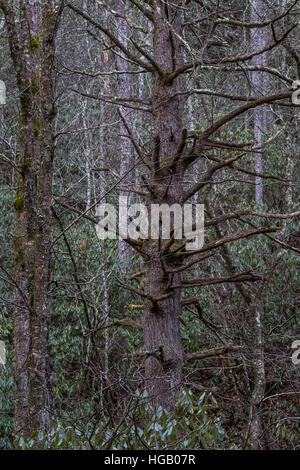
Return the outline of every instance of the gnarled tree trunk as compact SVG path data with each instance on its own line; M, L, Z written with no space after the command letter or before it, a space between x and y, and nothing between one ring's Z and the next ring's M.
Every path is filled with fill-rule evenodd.
M156 302L150 299L145 299L144 320L144 342L145 350L153 354L145 360L145 372L147 388L157 404L172 408L174 402L174 398L180 389L182 380L183 354L179 326L179 320L181 312L181 274L169 274L168 270L178 266L178 257L172 256L170 249L167 256L163 255L164 244L168 242L160 239L145 242L146 287L146 294L153 298L169 294L168 298ZM152 101L154 117L153 125L154 129L156 146L153 153L159 161L153 163L153 172L151 184L155 190L149 200L149 204L182 204L183 194L183 183L184 169L182 163L178 163L176 170L172 171L167 165L171 158L175 157L183 132L183 115L184 99L180 96L172 97L180 88L180 77L169 83L164 80L164 72L171 72L181 65L181 44L176 33L181 35L182 17L181 9L175 7L182 5L180 0L167 5L164 1L154 1L154 57L162 72L160 75L156 70L153 74L153 96Z

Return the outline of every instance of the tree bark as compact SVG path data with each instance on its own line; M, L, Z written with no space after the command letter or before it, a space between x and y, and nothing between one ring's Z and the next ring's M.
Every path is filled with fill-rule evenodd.
M253 338L253 353L252 364L253 374L253 388L250 403L249 420L248 443L247 448L254 450L258 450L263 448L262 441L262 429L261 408L261 404L265 394L265 374L264 351L264 344L262 318L263 306L259 299L256 299L257 305L253 306L253 328L254 335Z
M55 117L53 72L54 68L55 36L58 23L58 12L53 1L20 1L19 18L15 17L13 10L8 7L6 2L0 3L5 15L11 53L14 64L20 96L19 131L19 171L17 183L17 193L14 205L16 213L16 227L14 241L15 283L14 339L16 363L15 369L16 387L16 434L30 436L35 429L48 430L50 425L50 390L48 341L50 314L50 307L48 294L50 255L52 183L54 148L54 131Z
M262 425L260 407L265 391L264 345L262 320L264 312L264 306L258 295L255 295L257 304L254 309L250 304L249 309L251 315L253 338L252 336L253 356L252 362L253 380L253 387L249 410L248 447L251 449L261 449L261 443ZM263 173L263 144L264 134L267 128L267 118L268 112L265 106L254 109L254 134L255 146L259 148L259 152L255 154L255 172L259 173ZM265 73L256 71L252 73L252 81L255 92L262 96L268 95L269 89L269 76ZM251 40L253 48L264 49L269 41L269 34L267 28L259 28L251 31ZM264 0L256 0L252 3L251 16L251 22L263 22L268 10ZM263 178L256 176L255 181L255 201L257 206L263 206ZM253 65L263 66L268 67L268 52L254 57L252 60Z
M145 377L148 390L156 405L162 405L169 409L173 407L175 397L182 385L182 376L183 354L180 334L179 323L181 312L181 288L177 287L169 292L169 298L156 302L146 298L143 321L144 333L144 346L146 351L161 351L160 357L149 356L145 362ZM163 167L168 159L175 155L181 139L183 130L183 116L184 100L181 96L171 97L174 93L180 89L180 78L176 78L170 85L164 81L164 76L155 71L153 75L153 95L152 102L154 113L154 120L153 125L155 136L156 148L153 153L159 152L160 169L153 172L151 184L155 189L155 193L150 196L148 205L165 203L170 206L175 203L181 204L183 199L183 183L184 169L182 163L178 163L175 172ZM181 44L176 34L181 35L182 13L178 6L182 5L181 1L174 1L171 6L160 0L154 2L154 59L161 69L166 72L173 71L182 64ZM182 274L178 273L173 276L167 273L168 269L178 266L178 260L169 252L167 256L162 256L163 245L168 241L160 240L149 240L144 243L146 255L146 294L153 298L166 294L167 286L180 286ZM172 30L167 26L172 20Z
M259 107L254 110L254 132L255 146L261 149L255 155L255 172L259 173L263 173L263 162L262 151L264 132L266 131L267 119L267 112L265 107ZM252 83L254 88L254 92L260 96L264 96L268 94L268 88L269 75L263 72L255 71L252 74ZM268 45L268 28L259 28L251 30L251 38L252 48L262 50ZM251 13L251 22L255 23L264 22L265 14L268 10L263 0L255 0L252 2ZM263 204L263 179L260 177L256 177L255 182L255 200L257 205L260 206ZM251 59L254 66L268 66L268 53L266 52Z
M133 151L132 144L129 138L126 136L127 132L123 122L120 120L120 167L119 172L121 176L125 175L133 164ZM131 96L132 82L131 74L125 73L118 77L118 96L123 97ZM121 239L118 246L119 254L119 258L123 269L126 271L128 270L129 259L132 254L132 250L128 244L123 240ZM130 35L128 25L126 20L121 17L118 21L118 37L121 43L126 47L128 47L128 36ZM119 56L117 59L117 70L129 72L129 65L128 60ZM125 18L129 11L126 11L126 0L117 1L118 11ZM127 112L126 121L131 128L132 114ZM130 177L122 180L122 185L128 185L130 181ZM120 191L119 196L128 196L128 192ZM122 112L127 109L124 108L120 111Z

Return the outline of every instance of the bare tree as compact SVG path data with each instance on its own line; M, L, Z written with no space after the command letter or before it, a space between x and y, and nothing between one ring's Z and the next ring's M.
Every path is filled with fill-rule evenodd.
M278 37L265 44L257 44L250 52L221 57L210 49L211 44L220 44L213 37L217 25L250 28L271 27L278 18L269 18L263 21L248 23L222 17L222 9L215 8L214 19L206 32L206 37L200 52L196 53L192 43L188 42L184 33L184 10L191 2L176 0L169 2L158 0L145 3L137 0L131 2L147 19L149 28L153 31L153 47L151 51L147 45L140 45L131 37L131 45L122 43L114 32L71 3L69 7L108 37L126 58L151 75L152 88L148 98L143 100L122 96L109 98L117 105L121 103L149 113L153 136L151 148L147 151L141 147L131 127L123 120L127 133L140 159L145 162L148 175L142 178L140 194L145 200L149 209L152 204L182 205L213 182L214 176L227 167L260 178L264 177L273 178L256 168L254 172L237 163L252 151L250 143L232 143L216 139L223 127L248 111L272 103L287 105L292 92L288 90L272 95L254 96L250 98L204 89L185 89L183 77L198 67L201 74L201 67L222 67L247 62L279 45L296 26L291 26ZM144 258L145 284L144 290L123 284L125 288L144 299L144 313L143 320L145 359L145 377L146 385L156 405L161 404L170 409L174 406L174 398L183 386L183 364L186 357L183 351L180 333L180 318L182 310L181 294L186 289L227 282L239 283L259 281L262 277L254 273L233 272L226 277L183 279L182 273L229 243L260 234L266 234L280 230L275 226L254 225L249 229L226 235L206 243L203 248L192 252L185 250L185 240L175 240L173 236L168 240L126 240ZM184 129L184 109L187 96L206 94L244 103L213 119L209 126L197 131ZM243 216L250 215L261 218L287 218L289 214L274 215L242 210L217 216L205 222L206 231L226 221L235 219L243 221ZM185 189L184 174L197 160L205 157L210 163L203 174L193 186ZM215 149L230 153L224 158L216 158ZM193 56L190 62L184 60L183 47ZM260 69L261 65L251 63L252 70ZM108 97L89 96L94 99L108 99ZM289 6L280 19L293 7ZM192 298L191 305L196 304Z

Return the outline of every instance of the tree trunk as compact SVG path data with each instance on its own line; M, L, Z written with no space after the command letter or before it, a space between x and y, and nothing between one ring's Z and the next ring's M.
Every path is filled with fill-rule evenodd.
M182 377L183 355L179 325L181 310L181 274L170 275L166 272L178 265L178 258L172 255L169 250L168 256L162 256L162 250L167 241L161 239L145 241L146 261L146 295L153 298L166 294L169 286L169 297L158 302L146 298L143 321L145 350L153 354L148 357L145 362L146 385L156 405L162 405L169 409L173 407L175 397L182 385ZM159 152L160 170L153 172L151 184L156 191L150 196L149 205L166 203L170 206L175 203L182 204L184 169L182 163L178 163L176 169L172 172L166 166L166 161L176 154L183 132L182 126L184 101L182 97L170 97L180 89L180 78L176 79L170 84L165 82L162 76L154 71L153 82L153 95L152 102L154 113L154 120L153 124L156 146L154 153ZM155 13L154 22L154 59L161 69L167 71L172 71L181 64L181 44L178 38L174 33L181 34L182 12L175 7L182 5L182 1L174 1L171 6L161 1L154 1L154 8ZM168 26L168 21L172 22L172 31Z
M262 441L262 430L261 409L261 405L265 392L265 376L264 353L264 347L263 332L262 317L263 307L257 298L257 304L253 310L253 334L253 356L252 360L253 366L253 387L250 405L249 421L248 442L247 448L254 450L258 450L263 448Z
M52 181L54 146L54 128L55 118L53 73L55 48L54 41L58 17L52 1L35 1L22 1L18 21L5 3L3 9L8 30L11 53L15 68L20 96L19 135L19 170L15 203L16 217L16 228L14 240L15 284L14 340L16 361L15 373L16 379L16 431L18 435L30 436L35 429L48 430L50 425L50 392L48 343L50 308L48 293L50 256Z
M259 107L254 110L254 132L255 146L259 148L259 152L255 154L255 172L259 173L263 173L263 164L262 149L264 133L266 130L267 112L265 107ZM252 72L252 82L254 91L254 95L260 96L264 96L268 94L268 85L269 77L267 73L256 71ZM260 50L264 49L268 43L268 28L259 28L251 30L251 41L253 50L257 49ZM263 0L254 0L252 4L251 13L251 21L259 23L264 21L266 12L268 10ZM263 179L257 175L255 182L255 200L257 205L261 206L263 203ZM268 52L255 56L252 60L252 65L268 66Z
M121 120L120 125L120 165L119 172L121 177L127 173L133 164L133 151L132 144L129 138L126 136L127 132L123 122ZM131 75L127 73L118 76L118 96L123 97L131 96L132 82ZM132 255L132 249L124 240L120 239L118 248L119 254L119 259L123 270L128 271L129 260ZM121 43L126 47L128 46L128 36L130 35L128 25L126 19L120 18L118 22L118 37ZM117 71L130 72L128 60L119 56L117 59ZM117 1L118 12L126 18L126 14L130 14L126 9L126 0ZM128 112L128 108L124 108L120 111L126 116L126 121L131 128L132 118L132 112ZM128 185L130 181L130 176L122 180L122 186ZM119 196L128 196L128 192L120 191Z
M255 297L258 305L254 308L249 306L252 324L252 356L253 386L249 409L248 446L251 449L260 449L262 428L260 407L265 391L264 345L263 339L262 320L264 312L264 304L260 300L261 290ZM264 106L254 110L254 134L255 146L259 148L259 152L255 154L255 172L259 173L263 173L263 141L267 126L267 110ZM269 88L269 77L266 73L254 71L252 74L252 81L255 95L264 96L268 94ZM262 50L268 45L268 30L265 28L259 28L251 31L251 40L253 49L258 48ZM256 0L252 3L251 16L251 22L263 22L266 15L267 8L263 0ZM263 179L256 175L255 184L255 201L257 206L263 206ZM253 65L268 66L268 54L264 53L254 57L252 60Z

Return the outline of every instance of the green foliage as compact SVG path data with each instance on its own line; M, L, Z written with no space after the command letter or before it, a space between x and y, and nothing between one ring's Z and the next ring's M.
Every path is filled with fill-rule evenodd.
M11 437L13 433L14 421L13 417L14 409L14 405L13 400L15 387L13 375L13 352L12 339L13 325L11 319L9 319L7 310L3 308L0 312L0 341L4 342L6 350L6 365L0 365L0 449L11 449L12 447Z
M84 450L93 449L98 450L103 449L120 450L175 449L173 450L193 449L222 448L225 433L220 421L211 411L218 403L212 395L203 393L199 398L194 397L191 390L184 390L177 398L175 410L170 412L160 407L155 411L149 402L147 393L136 392L135 397L131 405L132 410L125 419L114 428L107 427L104 422L98 422L96 426L92 423L88 423L84 430L77 428L63 428L61 424L57 424L48 434L41 432L35 434L29 439L20 438L15 441L15 447L20 450L37 449L47 450L51 449Z

